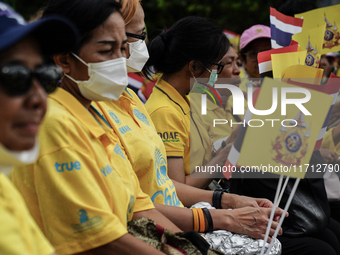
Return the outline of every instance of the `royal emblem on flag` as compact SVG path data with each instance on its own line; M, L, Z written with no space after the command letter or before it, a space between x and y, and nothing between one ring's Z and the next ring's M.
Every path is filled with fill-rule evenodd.
M273 158L277 163L281 163L288 166L293 166L301 164L301 159L306 155L308 144L308 140L310 136L310 129L305 122L303 113L300 111L296 117L292 120L287 123L279 129L280 131L280 135L278 135L273 143L272 147L276 154L274 158Z

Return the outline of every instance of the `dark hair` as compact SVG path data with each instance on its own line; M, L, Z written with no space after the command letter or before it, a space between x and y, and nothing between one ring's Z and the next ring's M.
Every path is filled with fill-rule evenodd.
M121 8L121 4L113 0L50 0L47 5L43 9L44 11L43 16L54 14L63 16L74 22L79 30L81 37L80 45L79 45L78 50L82 45L90 40L93 34L93 30L99 26L113 13Z
M310 0L289 0L285 2L278 8L278 11L286 15L294 17L295 14L306 12L316 8L316 4L311 2Z
M200 64L200 68L206 67L208 68L212 66L212 63L217 63L225 55L229 48L229 40L223 33L222 29L209 20L201 17L190 16L181 19L174 24L166 31L164 31L150 42L148 46L149 54L149 59L143 69L143 73L146 77L150 78L154 72L153 69L160 73L169 74L175 73L179 71L188 63L193 60Z

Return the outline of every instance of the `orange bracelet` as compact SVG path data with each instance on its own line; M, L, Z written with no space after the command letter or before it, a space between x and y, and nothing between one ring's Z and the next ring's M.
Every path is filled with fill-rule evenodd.
M194 230L198 232L199 230L199 216L197 210L197 208L192 208L194 223Z
M204 214L202 208L198 208L197 211L198 211L199 219L200 222L199 223L200 229L199 227L199 232L205 232L205 219Z

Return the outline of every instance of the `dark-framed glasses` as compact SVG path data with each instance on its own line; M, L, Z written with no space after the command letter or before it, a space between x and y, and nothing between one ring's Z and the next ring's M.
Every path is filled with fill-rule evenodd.
M142 34L137 34L126 32L126 36L131 37L144 41L146 37L147 33L144 31L143 30Z
M32 80L34 76L36 78L47 93L51 93L55 91L58 83L62 76L62 72L60 68L54 65L44 65L37 68L33 70L23 65L19 64L11 64L0 67L0 85L3 90L10 96L18 96L23 95L31 89L32 85Z
M217 71L218 76L222 71L225 65L225 63L223 62L219 62L221 63L212 63L210 64L218 66Z

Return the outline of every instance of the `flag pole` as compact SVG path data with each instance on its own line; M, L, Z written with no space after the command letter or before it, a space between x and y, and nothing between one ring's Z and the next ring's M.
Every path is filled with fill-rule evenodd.
M268 238L271 226L273 221L275 210L277 206L280 203L277 203L278 198L279 194L282 184L283 179L283 175L281 173L279 180L277 188L275 195L273 206L272 210L271 211L270 219L268 224L267 227L264 240L264 243L261 250L261 254L259 255L263 255L264 253L265 246Z
M271 249L274 244L275 238L276 238L284 220L289 207L297 189L299 183L301 179L299 178L297 178L295 182L292 190L287 202L285 206L284 211L281 217L278 225L272 238L272 240L270 244L269 248L266 253L266 255L269 255Z
M287 185L290 178L290 176L287 176L284 184L279 197L277 204L278 207L282 198Z

